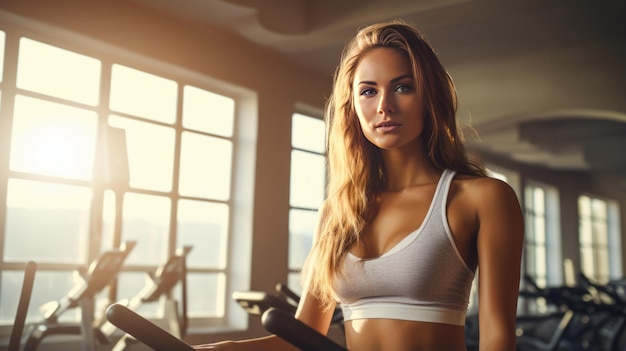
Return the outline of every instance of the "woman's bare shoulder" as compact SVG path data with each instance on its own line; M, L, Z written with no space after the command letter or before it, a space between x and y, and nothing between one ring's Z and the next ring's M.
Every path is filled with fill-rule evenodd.
M491 206L517 200L517 196L512 187L506 182L496 178L475 176L466 174L457 174L454 179L460 196L469 199L478 206L482 204Z

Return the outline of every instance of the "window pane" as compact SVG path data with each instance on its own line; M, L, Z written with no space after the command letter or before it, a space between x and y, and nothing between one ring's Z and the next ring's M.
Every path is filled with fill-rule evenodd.
M545 216L545 201L544 192L542 188L536 187L533 192L534 196L533 207L534 205L534 212L543 216Z
M89 213L91 205L91 189L83 187L17 179L9 179L7 194L6 236L4 250L4 261L24 261L32 260L40 262L83 264L86 260L86 252L89 234Z
M3 71L4 66L5 46L5 33L4 31L0 31L0 81L1 83L3 79L3 75L4 69Z
M595 277L598 281L598 283L604 284L608 282L609 274L610 269L609 256L607 251L602 250L598 255L597 270Z
M216 94L205 90L190 86L184 86L183 109L183 127L203 132L229 137L233 136L234 118L234 112L235 104L233 99L228 97Z
M112 68L110 100L110 108L116 111L152 120L170 124L174 123L176 119L177 97L177 82L131 68L115 64Z
M17 87L28 90L64 99L94 106L98 105L99 97L101 62L96 59L26 38L21 38L17 72Z
M594 256L593 251L591 247L581 247L581 268L582 272L583 272L591 277L593 277L595 270L593 259Z
M536 269L535 272L536 276L545 277L547 274L547 264L546 259L547 255L546 252L546 248L543 244L542 246L537 246L536 249L536 266L535 264Z
M593 235L592 230L592 224L590 220L590 219L581 218L580 223L579 233L580 239L580 244L584 246L589 246L592 244L593 240L592 235Z
M42 314L39 310L40 306L51 301L57 301L67 295L75 284L72 274L72 272L59 272L39 270L36 274L31 299L28 310L27 317L27 322L38 322L42 320ZM24 275L23 271L2 271L0 286L0 323L12 323L15 317L17 303ZM70 310L62 316L64 320L78 320L78 316Z
M579 215L582 217L590 217L591 215L591 200L589 197L585 196L581 196L578 201L579 207Z
M305 210L291 209L289 213L289 269L300 269L303 265L312 245L317 218L317 211L309 211Z
M206 274L188 273L187 279L188 289L188 315L190 318L197 317L224 317L224 308L226 300L225 291L226 279L225 275L220 273Z
M608 246L608 230L607 226L608 226L606 222L600 221L599 220L594 223L593 233L594 231L594 243L599 246L603 248L607 248Z
M325 149L325 124L323 120L298 114L294 114L292 120L292 146L301 149L318 153L324 153Z
M526 268L528 273L533 276L536 277L537 267L536 268L537 258L537 252L536 245L531 245L527 242L526 251Z
M297 150L292 150L291 157L291 163L290 206L316 209L320 206L323 200L325 191L325 160L322 155L314 154Z
M169 198L158 196L133 193L128 193L124 195L123 210L122 241L135 240L137 244L126 260L127 263L158 266L163 263L168 256L168 239L170 219L170 209L171 203Z
M177 230L179 247L186 245L191 245L194 247L187 257L187 265L190 267L221 268L225 267L226 257L226 250L228 230L229 209L228 205L200 201L188 200L179 200L177 216L178 217Z
M97 131L97 116L95 112L69 106L18 95L15 100L15 107L12 131L10 166L12 170L74 179L89 180L92 178Z
M209 199L224 200L228 200L230 196L230 190L232 162L232 141L211 137L189 132L183 132L182 137L179 182L179 193L184 196L200 197Z
M606 214L607 212L607 203L604 201L596 199L594 199L591 204L592 208L592 215L596 218L600 220L606 220L607 216Z
M607 211L608 206L606 201L586 196L581 196L578 201L579 209L579 231L581 258L581 269L586 275L600 283L606 282L609 278L610 268L609 231L609 227Z
M171 128L118 116L109 116L109 124L114 127L125 129L127 146L130 179L129 186L136 188L170 192L172 188L174 157L175 130Z
M537 216L536 218L535 216L535 241L537 245L546 246L546 228L547 226L545 217L541 216Z
M524 189L525 199L525 233L526 237L525 248L525 266L527 273L531 275L537 282L546 282L546 278L548 273L547 253L550 249L547 239L547 232L548 220L546 210L546 193L544 188L537 186L529 186ZM527 302L531 310L536 309L535 302Z
M289 272L291 273L288 274L288 279L287 284L290 289L296 293L296 294L301 295L303 291L301 280L301 276L300 273Z
M12 324L14 320L24 277L24 271L13 271L3 270L0 276L0 323L5 324Z

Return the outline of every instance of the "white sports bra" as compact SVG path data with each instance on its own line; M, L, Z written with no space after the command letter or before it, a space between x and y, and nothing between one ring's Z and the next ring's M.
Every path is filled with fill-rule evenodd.
M464 325L472 282L475 274L468 266L461 256L455 244L447 221L446 206L449 188L455 172L445 169L439 181L427 214L420 228L409 234L393 248L379 257L371 259L361 259L349 253L345 256L343 274L338 274L334 282L335 293L343 312L344 320L379 318L429 322L457 325Z

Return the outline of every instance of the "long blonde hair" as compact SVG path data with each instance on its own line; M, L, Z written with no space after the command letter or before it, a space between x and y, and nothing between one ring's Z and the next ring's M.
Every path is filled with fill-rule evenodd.
M414 27L401 20L367 26L360 30L344 49L340 63L334 75L333 90L326 104L327 140L328 152L327 157L329 177L326 200L320 211L321 218L312 250L305 264L303 274L308 290L320 300L325 309L334 303L333 279L340 271L340 264L351 245L357 241L368 219L375 215L377 199L385 182L380 151L364 137L354 106L352 85L356 69L364 54L376 48L393 48L400 51L410 60L418 91L423 97L425 123L423 133L428 158L433 166L441 170L448 168L461 173L484 176L486 171L478 162L469 160L462 141L462 136L456 125L456 113L457 99L454 84L425 37Z

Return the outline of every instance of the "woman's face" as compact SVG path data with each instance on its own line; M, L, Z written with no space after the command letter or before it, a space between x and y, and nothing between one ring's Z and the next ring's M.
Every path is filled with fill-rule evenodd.
M424 123L422 101L416 86L409 59L397 50L389 48L376 48L364 55L356 68L353 84L353 99L355 107L364 136L376 146L382 149L390 149L399 148L417 141L423 129Z

